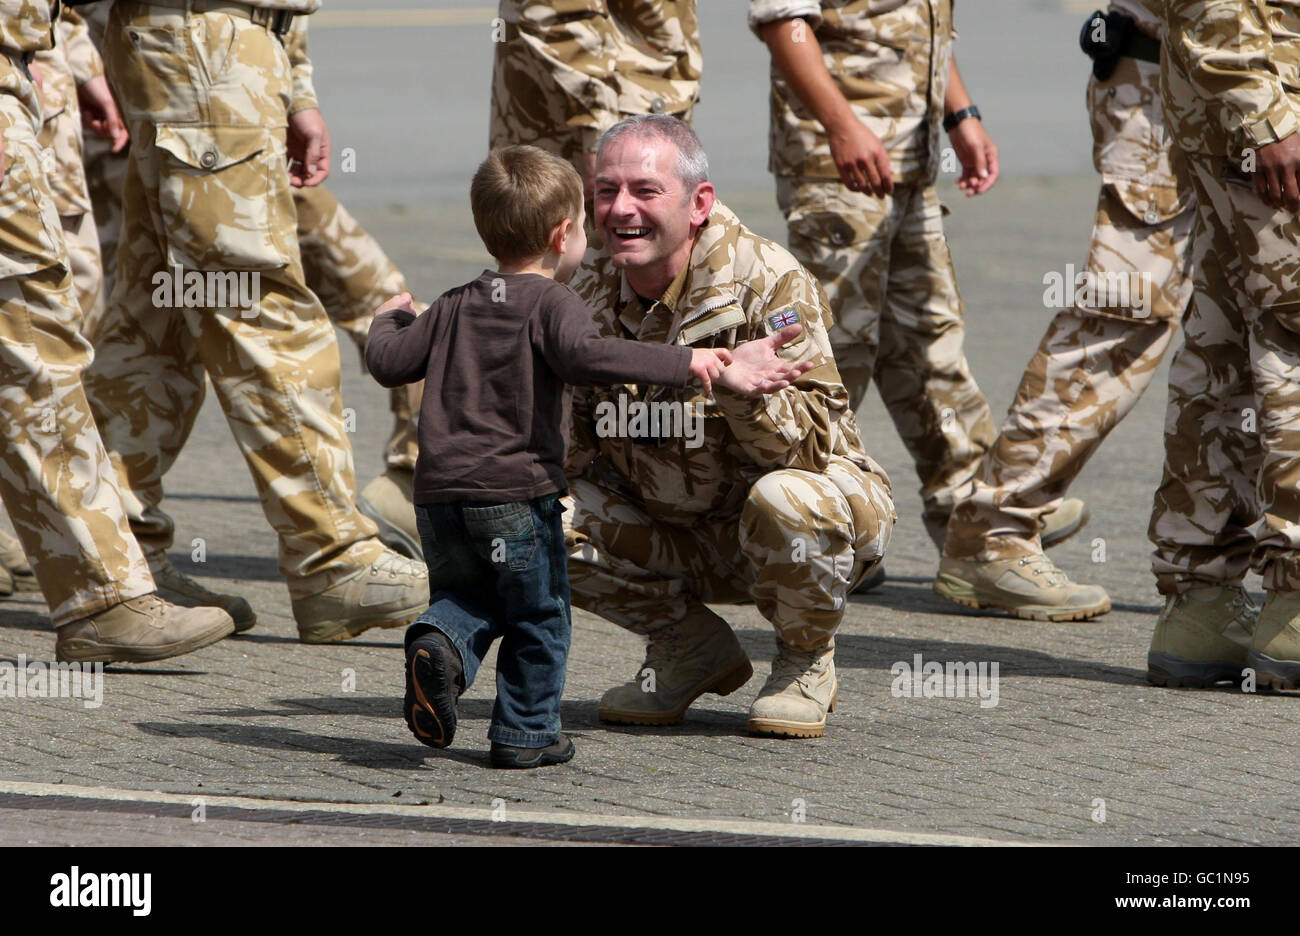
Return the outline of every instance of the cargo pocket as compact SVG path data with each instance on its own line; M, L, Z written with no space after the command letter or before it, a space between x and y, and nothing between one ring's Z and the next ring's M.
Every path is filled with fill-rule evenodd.
M276 163L283 157L282 146L270 131L260 127L162 126L156 127L159 179L159 201L167 244L167 263L198 270L276 270L290 262L284 238L295 231L286 168Z
M0 234L6 249L0 252L0 279L25 275L59 264L67 265L66 253L62 248L63 234L52 195L40 168L40 151L14 135L7 141L3 159L4 176L0 183ZM4 115L0 113L0 131L4 130Z

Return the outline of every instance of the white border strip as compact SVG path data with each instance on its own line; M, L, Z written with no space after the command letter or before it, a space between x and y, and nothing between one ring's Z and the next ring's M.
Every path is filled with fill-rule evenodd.
M853 842L880 842L892 844L960 846L1031 846L1038 843L1006 841L962 835L907 832L879 829L741 820L612 815L553 811L537 812L507 808L506 828L510 822L549 824L559 826L593 826L622 829L642 829L771 836L790 839L813 838ZM0 792L37 797L52 796L177 805L193 808L195 799L201 798L206 807L222 806L256 810L313 811L348 814L491 821L493 809L480 807L426 806L293 801L203 794L181 794L59 784L0 781Z

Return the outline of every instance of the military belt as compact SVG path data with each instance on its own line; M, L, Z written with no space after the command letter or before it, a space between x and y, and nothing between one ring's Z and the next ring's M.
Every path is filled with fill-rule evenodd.
M193 13L220 13L248 20L253 23L264 27L282 39L288 31L295 14L289 11L269 9L245 3L233 2L229 0L140 0L146 4L180 10Z

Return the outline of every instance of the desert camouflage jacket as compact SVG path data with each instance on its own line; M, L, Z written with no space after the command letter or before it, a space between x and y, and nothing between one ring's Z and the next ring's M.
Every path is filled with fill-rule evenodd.
M1161 28L1160 5L1163 0L1110 0L1109 10L1125 13L1134 19L1142 30L1152 36L1158 36Z
M600 134L627 115L661 113L688 117L699 96L702 59L695 0L501 0L498 13L505 26L497 48L494 70L491 145L552 140L550 149L571 158L593 150ZM574 142L554 141L563 134Z
M1300 128L1300 0L1164 0L1163 94L1168 125L1176 144L1187 152L1242 161L1244 151L1285 138Z
M806 20L820 44L827 68L843 95L866 125L880 138L889 152L896 181L931 180L937 172L944 99L952 53L954 0L750 0L749 25L756 32L765 23L796 17ZM776 174L812 178L839 178L823 128L773 67L772 74L769 169Z
M758 399L745 399L716 386L713 399L706 399L697 388L675 389L624 385L608 388L579 388L574 394L572 436L568 469L571 476L581 473L636 496L653 516L683 525L702 515L727 516L738 513L753 482L770 470L788 467L820 472L834 459L846 459L884 477L884 472L866 455L828 342L829 306L819 283L782 247L751 232L719 201L697 234L689 261L661 298L647 308L604 252L591 252L571 285L595 310L603 334L647 341L706 347L728 347L766 335L798 320L805 332L781 352L784 358L816 363L793 387ZM702 416L703 427L695 442L679 433L655 440L607 430L616 421L608 417L637 404L679 404Z
M1093 157L1096 170L1134 216L1149 225L1161 224L1185 210L1193 197L1180 154L1175 151L1165 127L1161 96L1160 67L1154 63L1125 59L1106 82L1090 76L1088 84L1088 105L1094 144ZM1115 0L1109 8L1130 14L1143 30L1154 36L1160 34L1159 0Z
M103 73L102 59L90 38L86 23L73 9L64 8L57 24L57 43L50 49L37 52L32 63L32 69L40 69L42 80L40 94L43 124L37 139L54 161L52 171L47 173L47 179L59 216L76 217L92 210L87 193L83 158L82 131L77 94L77 86Z

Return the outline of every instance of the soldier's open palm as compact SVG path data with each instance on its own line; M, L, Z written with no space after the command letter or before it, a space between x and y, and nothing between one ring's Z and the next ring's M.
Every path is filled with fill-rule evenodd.
M742 343L731 350L732 361L715 380L716 384L739 394L751 397L778 391L789 386L800 376L814 366L812 362L790 362L778 357L778 350L801 334L802 326L796 322L765 338Z

